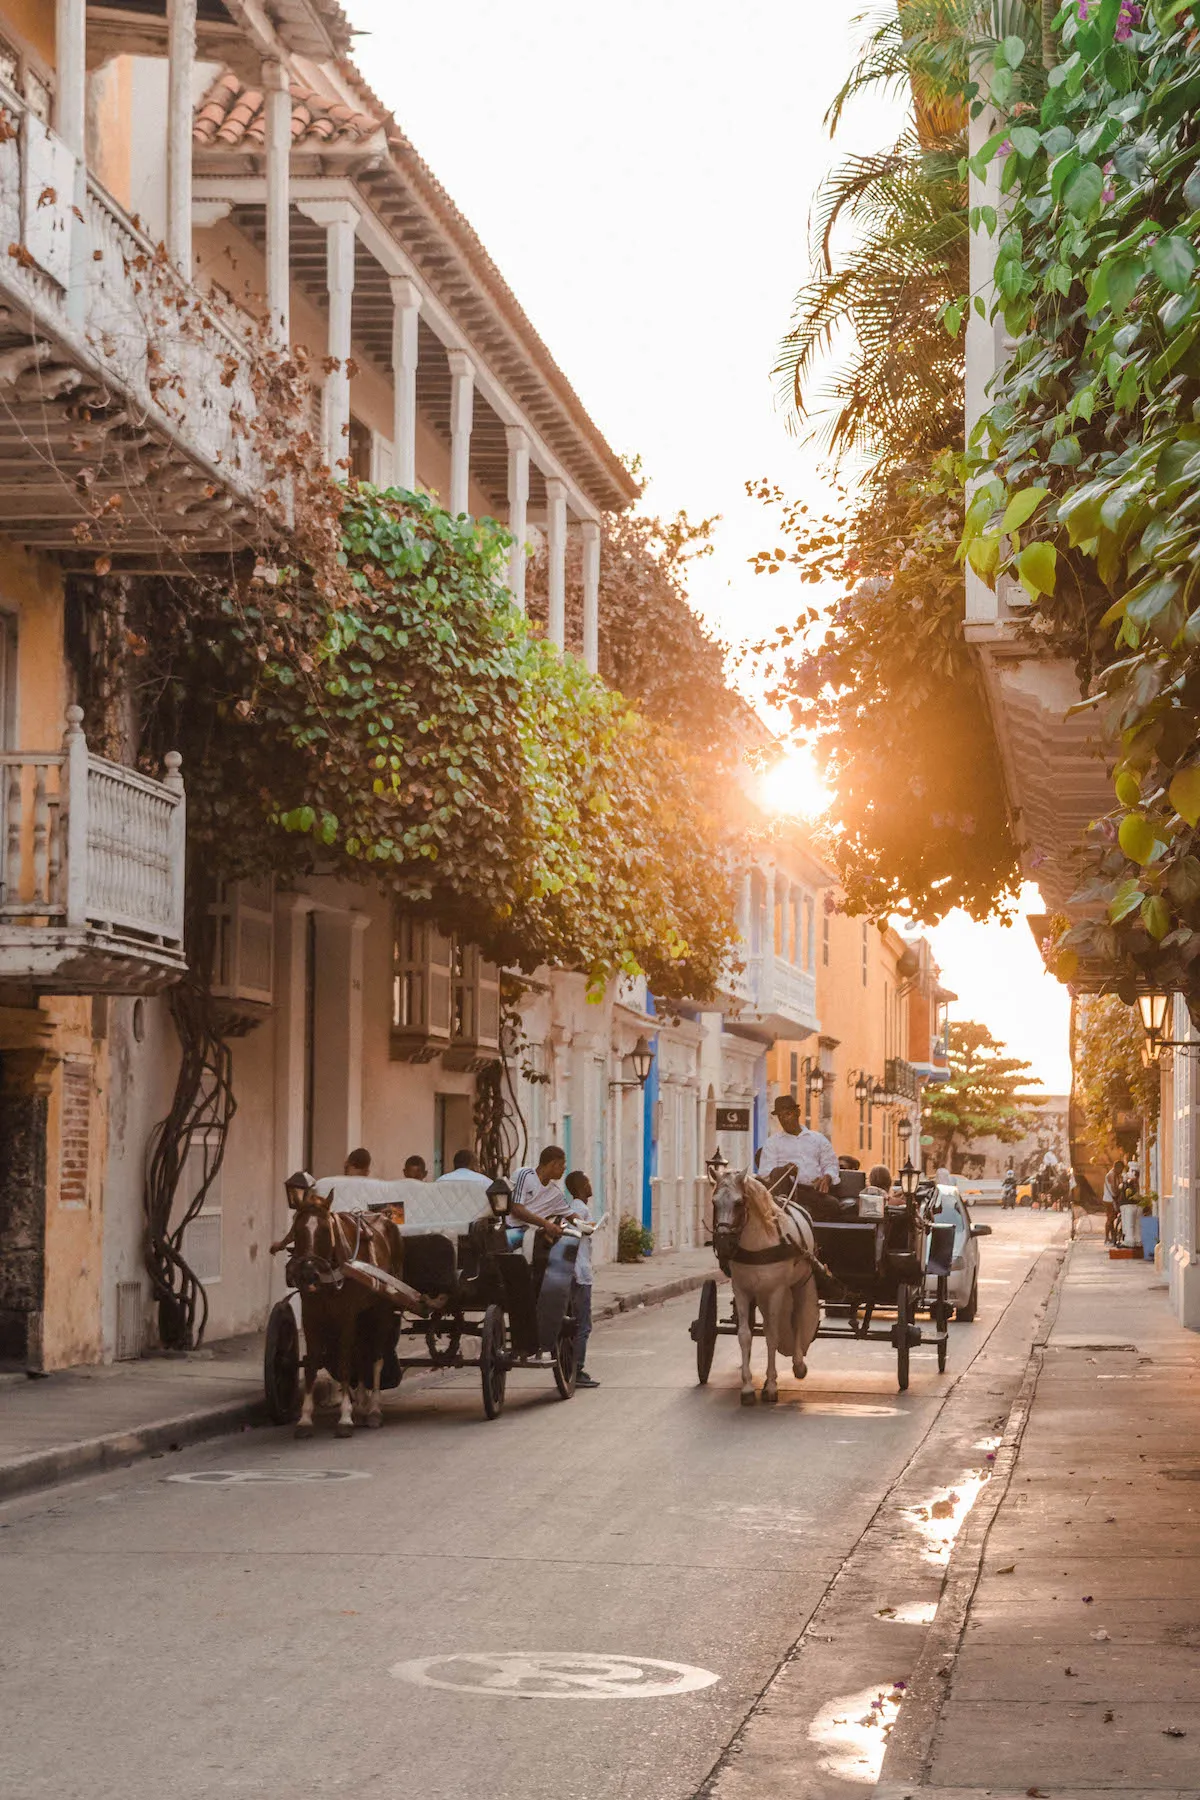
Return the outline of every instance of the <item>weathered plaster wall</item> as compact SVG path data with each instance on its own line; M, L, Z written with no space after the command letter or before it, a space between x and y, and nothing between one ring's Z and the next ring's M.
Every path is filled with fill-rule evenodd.
M11 30L50 67L55 66L55 7L47 0L5 0L0 9L0 25Z

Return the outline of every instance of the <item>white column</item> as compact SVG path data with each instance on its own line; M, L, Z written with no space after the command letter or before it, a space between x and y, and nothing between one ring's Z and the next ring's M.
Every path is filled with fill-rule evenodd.
M449 351L448 359L452 380L451 409L451 459L449 510L454 517L469 512L470 439L472 424L474 388L474 365L463 351Z
M567 533L566 500L566 486L560 479L549 476L546 480L547 509L548 589L549 607L548 634L551 641L561 649L565 648L565 568Z
M601 536L599 523L585 519L581 526L582 544L583 618L583 654L586 665L591 672L597 673L599 664L599 587Z
M86 109L85 0L57 0L55 45L56 79L54 118L56 133L77 157L82 158L85 153ZM189 136L191 120L189 107Z
M171 262L190 280L192 271L192 173L193 85L196 43L196 0L167 0L168 69L167 126L167 222L166 245Z
M394 415L393 422L393 484L412 492L416 487L416 432L417 410L416 383L418 360L418 328L421 299L415 284L406 278L392 277L390 282L393 310L392 350Z
M290 338L290 166L292 103L287 73L278 61L268 60L262 66L266 164L266 262L268 315L273 336L280 345L287 346Z
M506 428L508 456L508 476L507 483L509 514L508 523L513 542L510 552L509 585L515 602L521 610L525 611L525 592L527 521L529 486L529 440L523 428L510 426Z
M302 203L297 210L326 229L328 316L327 357L335 365L327 376L323 392L323 434L326 459L335 476L344 480L346 471L338 466L348 457L348 430L350 415L350 379L348 366L351 352L352 302L355 267L355 235L359 215L350 201L317 201Z

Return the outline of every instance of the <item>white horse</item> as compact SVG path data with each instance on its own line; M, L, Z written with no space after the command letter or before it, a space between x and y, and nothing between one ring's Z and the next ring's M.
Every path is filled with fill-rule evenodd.
M807 1375L806 1354L820 1323L820 1309L813 1264L817 1257L814 1234L807 1219L781 1207L763 1183L748 1171L730 1171L722 1177L713 1194L713 1245L721 1265L729 1271L737 1310L739 1343L742 1356L741 1404L754 1406L756 1396L751 1372L752 1308L756 1307L762 1320L767 1349L767 1372L761 1396L763 1404L777 1403L776 1352L791 1358L794 1375L801 1380Z

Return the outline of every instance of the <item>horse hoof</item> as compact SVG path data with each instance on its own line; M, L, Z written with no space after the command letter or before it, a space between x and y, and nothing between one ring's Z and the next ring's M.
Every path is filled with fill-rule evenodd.
M755 1406L757 1398L753 1390L741 1392L741 1402L742 1406Z
M778 1396L777 1391L769 1391L764 1389L761 1396L761 1404L777 1404L778 1400Z
M297 1439L310 1439L314 1434L314 1428L312 1422L298 1422L294 1428L294 1437Z
M339 1419L335 1427L335 1435L340 1438L349 1438L353 1436L354 1432L354 1426L352 1422Z
M365 1421L367 1428L372 1430L381 1428L382 1424L382 1418L380 1414L368 1414Z
M806 1363L803 1361L793 1365L793 1372L796 1379L802 1380L807 1377L808 1371Z

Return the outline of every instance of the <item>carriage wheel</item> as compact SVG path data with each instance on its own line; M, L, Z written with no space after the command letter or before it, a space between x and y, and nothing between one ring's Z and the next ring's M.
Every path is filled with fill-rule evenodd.
M905 1392L909 1385L910 1347L908 1333L913 1316L912 1291L909 1286L903 1284L898 1287L897 1300L897 1374L899 1391Z
M696 1343L697 1376L700 1386L707 1383L713 1359L717 1335L718 1303L717 1281L709 1278L702 1285L697 1316L692 1328L692 1334Z
M948 1278L944 1276L938 1279L937 1284L934 1311L935 1326L940 1338L937 1348L938 1369L940 1374L946 1371L948 1343L948 1327L950 1316L950 1308L948 1302Z
M502 1308L492 1304L486 1309L482 1323L479 1361L484 1411L489 1420L498 1418L504 1406L508 1368L505 1341L505 1322Z
M569 1314L564 1320L553 1353L553 1367L556 1386L561 1399L569 1399L575 1392L578 1369L577 1346L577 1324L573 1315Z
M299 1417L301 1408L300 1357L299 1334L290 1299L285 1298L277 1302L269 1315L264 1352L264 1392L268 1416L273 1424L294 1423Z

